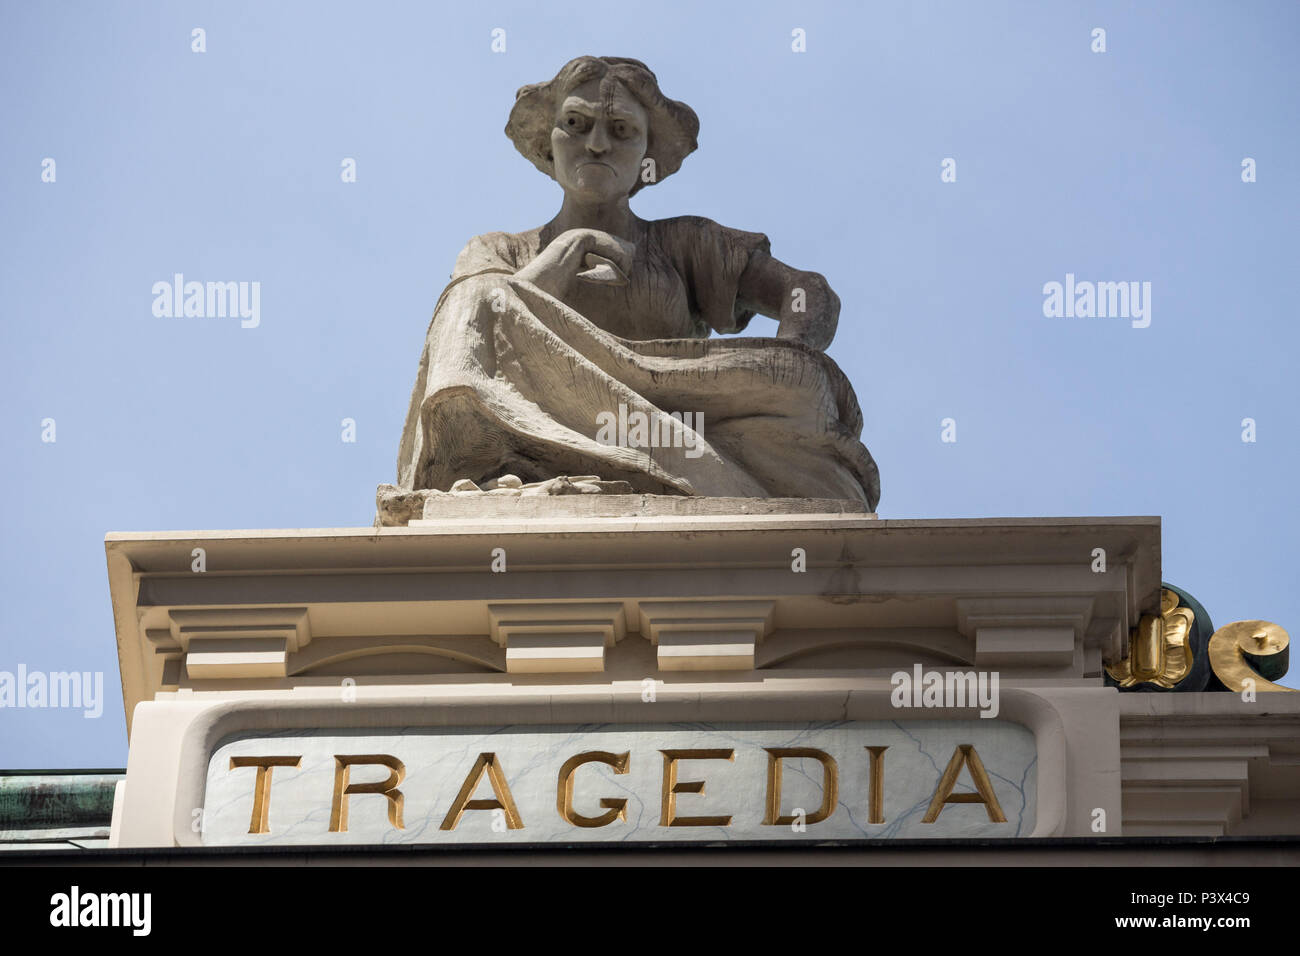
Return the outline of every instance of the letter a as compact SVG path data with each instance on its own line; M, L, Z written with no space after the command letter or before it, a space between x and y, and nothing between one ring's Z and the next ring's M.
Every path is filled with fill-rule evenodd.
M441 831L454 830L465 810L504 810L508 829L520 829L524 827L510 790L495 753L481 753L440 826ZM470 799L486 772L495 798Z
M1007 822L986 771L972 744L963 744L956 748L946 768L922 822L927 824L936 822L945 804L966 803L984 803L990 821L996 823ZM953 794L952 790L963 766L968 767L977 792Z

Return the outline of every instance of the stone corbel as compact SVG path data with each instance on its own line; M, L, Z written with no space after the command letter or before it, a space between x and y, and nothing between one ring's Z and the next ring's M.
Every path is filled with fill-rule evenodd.
M151 673L155 674L159 690L172 691L178 689L184 670L185 651L173 636L170 629L158 628L151 628L144 631L147 642L146 648L152 647L153 661L146 665Z
M594 603L524 604L490 604L488 608L491 639L506 650L506 673L540 673L599 672L604 670L606 648L611 647L626 635L626 621L623 603L618 602Z
M753 670L756 646L773 628L774 601L719 600L698 602L644 601L639 604L640 631L657 649L658 668L667 671Z
M1069 668L1075 663L1076 646L1081 645L1092 624L1093 599L1088 597L1044 597L958 598L956 605L959 631L973 641L975 666L981 669L1046 668Z
M308 609L298 608L220 608L196 610L173 610L169 612L170 637L183 653L186 674L192 680L259 678L283 678L287 676L289 656L311 641L311 634Z

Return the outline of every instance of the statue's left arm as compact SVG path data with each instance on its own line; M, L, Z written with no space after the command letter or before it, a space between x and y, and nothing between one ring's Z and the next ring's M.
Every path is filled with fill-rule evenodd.
M814 272L798 270L765 253L755 253L740 278L737 293L737 303L744 308L779 321L777 338L795 340L817 350L825 350L833 339L838 323L840 301L823 276Z

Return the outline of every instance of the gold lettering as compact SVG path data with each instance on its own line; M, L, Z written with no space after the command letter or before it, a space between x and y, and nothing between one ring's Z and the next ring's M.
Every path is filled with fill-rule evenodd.
M269 833L269 809L273 768L278 766L299 767L301 756L271 756L267 757L231 757L230 770L246 767L257 767L257 772L254 785L254 797L249 834Z
M677 760L723 759L734 762L734 749L699 749L695 750L662 750L664 761L660 826L729 826L732 816L676 817L676 795L680 793L691 793L704 795L704 781L677 782Z
M388 755L336 755L334 789L329 832L346 832L348 828L348 797L353 794L382 794L388 801L388 819L395 828L403 829L403 812L404 796L397 788L405 777L405 766L398 758ZM371 783L349 783L350 770L353 765L378 765L388 767L390 771L387 780Z
M823 794L821 806L815 813L806 816L805 824L813 824L825 820L834 812L838 798L838 771L836 761L824 751L811 748L765 748L769 755L767 779L767 807L763 825L791 825L795 820L794 815L781 815L782 768L784 758L811 758L819 761L823 769Z
M883 755L888 746L869 746L865 748L870 753L869 778L869 824L883 824L885 821L883 813Z
M965 744L956 748L946 768L922 822L935 823L945 804L968 803L984 803L990 822L998 823L1007 822L986 771L973 745ZM977 793L951 794L963 765L969 768Z
M454 830L465 810L500 809L504 811L508 829L522 829L524 826L512 797L510 790L495 753L480 753L478 759L470 772L441 825L440 830ZM496 799L470 799L485 773L486 773Z
M596 817L589 817L578 813L573 809L574 773L580 765L590 762L601 762L613 767L615 774L627 774L630 754L626 752L616 755L609 752L595 751L578 754L568 759L560 768L557 789L557 807L562 818L572 825L585 828L596 828L608 825L616 819L626 821L626 810L627 800L622 798L601 798L599 806L609 811Z

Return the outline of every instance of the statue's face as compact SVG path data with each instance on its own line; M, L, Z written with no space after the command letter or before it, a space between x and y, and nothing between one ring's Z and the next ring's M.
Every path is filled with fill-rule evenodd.
M560 104L551 137L555 176L567 194L586 202L611 202L627 196L636 183L647 146L648 117L644 108L622 84L613 81L602 86L601 80L591 80L575 88Z

